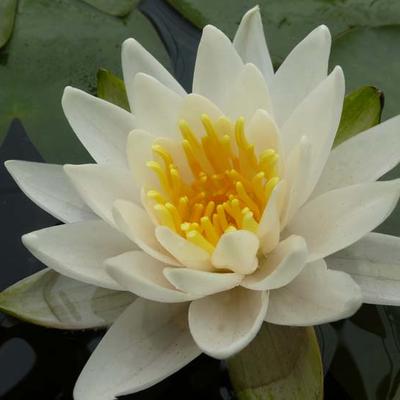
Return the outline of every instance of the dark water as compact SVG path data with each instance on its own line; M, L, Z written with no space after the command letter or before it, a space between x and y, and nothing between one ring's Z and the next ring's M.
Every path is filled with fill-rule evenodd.
M325 400L377 400L400 399L400 394L395 394L400 382L400 309L392 307L378 307L365 305L354 317L348 320L317 327L325 369ZM26 400L30 399L59 400L72 399L72 390L75 381L91 352L103 335L103 331L71 332L46 329L19 322L0 313L0 400ZM30 231L59 223L28 200L19 190L3 167L3 161L12 158L41 161L40 155L31 144L23 128L23 121L14 121L0 150L0 229L1 249L0 290L42 268L39 262L27 252L20 242L20 236ZM234 399L228 376L224 364L205 356L201 356L179 372L163 382L138 394L123 397L127 399L153 400L160 399ZM151 20L162 38L171 58L175 74L186 89L190 89L196 49L201 33L160 0L147 0L141 3L141 9Z

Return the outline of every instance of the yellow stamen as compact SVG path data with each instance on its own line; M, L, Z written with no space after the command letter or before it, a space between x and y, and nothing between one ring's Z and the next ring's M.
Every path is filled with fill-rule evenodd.
M183 137L182 147L193 176L190 182L183 179L182 172L176 165L172 156L163 146L157 143L152 146L154 160L147 161L147 165L156 175L160 183L161 190L147 190L147 197L154 202L154 214L159 223L168 227L198 246L211 253L223 233L242 229L257 232L261 215L268 202L272 192L278 183L278 155L274 149L266 149L257 158L253 144L249 143L245 130L245 121L241 117L233 124L224 116L213 122L205 113L200 118L206 134L199 138L186 121L179 121L179 128Z

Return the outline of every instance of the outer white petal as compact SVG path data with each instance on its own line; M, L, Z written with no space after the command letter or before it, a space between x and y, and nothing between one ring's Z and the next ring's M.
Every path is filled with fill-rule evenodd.
M204 96L208 98L223 109L230 86L236 79L243 65L242 61L229 39L219 30L213 26L207 25L203 30L202 35L198 49L193 80L193 92Z
M190 268L208 271L212 270L209 253L200 247L195 245L174 232L165 226L158 226L156 229L156 237L163 247L183 265Z
M214 267L220 269L229 269L240 274L248 274L254 272L258 265L257 260L257 254L260 244L258 237L252 232L244 230L236 230L238 231L224 233L220 238L212 255L211 260Z
M328 77L300 103L282 128L282 137L285 153L289 154L292 149L298 144L303 136L307 137L312 146L312 152L311 169L309 178L305 184L304 192L306 199L314 188L322 172L322 170L328 158L340 120L344 96L344 78L342 68L336 67Z
M359 183L374 181L396 166L400 160L400 116L396 116L344 142L332 150L318 183L314 191L313 196L341 187Z
M234 121L240 117L244 117L247 122L259 108L272 112L270 97L266 83L260 71L252 64L246 64L238 76L236 82L232 83L227 100L225 101L224 112Z
M107 288L121 290L120 286L106 273L103 263L105 259L136 248L134 244L117 231L102 221L86 221L56 226L32 232L22 236L23 243L33 255L46 265L65 276L91 284Z
M339 189L323 194L307 203L295 216L287 228L287 232L303 236L306 240L309 251L309 261L317 260L344 248L355 242L372 230L381 223L390 215L398 200L400 192L400 181L377 182L355 185Z
M348 274L338 271L327 270L325 260L319 260L307 265L299 275L289 284L282 288L270 291L270 303L266 317L266 321L276 324L294 326L310 326L334 321L348 317L355 313L362 303L362 297L360 288L352 279Z
M367 303L400 306L400 238L388 235L376 233L370 233L351 246L341 251L330 256L326 259L329 268L344 271L351 275L357 284L361 287L363 298L363 302Z
M112 225L114 225L112 214L112 210L115 200L119 199L123 199L140 203L140 193L133 180L129 171L124 169L109 166L105 166L94 164L84 164L82 165L65 165L64 169L78 193L90 208L100 217Z
M134 84L135 95L134 100L134 108L137 121L137 127L146 130L155 136L163 136L175 138L179 138L178 121L178 115L183 99L180 95L163 85L158 81L150 76L139 72L135 77Z
M200 348L207 354L215 358L222 359L226 358L238 352L248 345L257 334L261 326L267 310L268 304L268 292L256 291L252 291L239 287L228 291L208 296L192 302L189 309L189 322L190 330L195 341Z
M76 222L84 220L97 219L96 215L90 210L78 195L65 174L62 166L53 164L41 163L24 161L10 160L4 163L8 171L21 189L29 199L53 216L63 222Z
M305 240L301 237L293 235L281 242L280 242L276 248L267 256L260 261L259 269L252 274L245 277L241 285L249 289L256 290L265 290L276 289L286 285L292 281L301 271L305 265L308 253Z
M95 350L82 372L75 387L74 394L74 400L111 400L117 396L137 392L156 384L183 367L195 358L201 353L191 337L187 324L187 306L182 304L175 305L152 302L142 299L138 299L124 311L107 333Z
M118 229L134 242L149 255L162 262L172 265L180 265L180 263L168 254L155 237L155 226L144 209L133 203L122 200L117 200L114 204L113 215L115 223Z
M131 251L106 260L106 269L110 276L123 288L141 297L154 301L170 303L185 302L191 300L196 297L178 290L163 276L163 269L169 266L158 261L142 251Z
M265 39L262 21L261 19L259 7L257 6L246 12L241 21L233 41L234 46L244 62L247 63L252 63L256 65L263 75L268 85L272 81L274 74L272 63Z
M312 152L311 145L306 136L302 136L300 142L292 151L288 158L285 172L287 185L286 200L285 206L281 220L281 229L283 229L307 199L308 193L305 183L309 179L311 171Z
M235 273L221 273L202 271L185 268L165 268L163 272L165 276L174 287L185 292L195 295L205 296L219 292L228 290L239 285L243 278L243 275Z
M78 89L66 86L62 100L62 105L66 116L72 128L79 139L97 163L104 164L110 164L122 167L126 167L127 163L125 150L127 137L130 131L135 128L136 124L135 116L123 109L101 99L90 95Z
M135 95L134 84L134 79L137 73L144 73L153 77L162 83L162 84L176 92L177 94L184 95L185 91L172 75L165 69L158 60L154 57L138 42L134 39L130 38L125 40L122 46L122 65L124 80L130 105L134 112L137 111L133 108Z
M331 44L331 37L327 26L321 25L314 30L302 41L294 48L278 69L272 82L271 89L275 116L279 126L283 125L303 99L327 76L329 56Z
M264 210L259 223L259 228L257 234L260 240L261 249L264 254L268 254L279 243L280 235L280 207L279 202L280 192L284 190L285 182L281 181L275 188L272 193L265 209Z

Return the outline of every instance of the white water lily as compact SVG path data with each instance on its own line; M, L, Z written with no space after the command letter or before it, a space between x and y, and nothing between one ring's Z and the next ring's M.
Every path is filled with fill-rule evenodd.
M397 164L400 158L400 117L393 118L331 149L341 116L344 94L344 78L340 66L327 73L331 40L328 28L319 26L297 45L275 73L268 53L258 7L245 13L233 42L214 26L205 26L197 54L192 93L188 95L171 74L134 39L125 40L122 50L123 73L132 113L71 87L65 89L62 104L69 123L97 164L61 166L9 160L6 166L26 195L65 224L29 233L22 240L30 251L47 266L69 277L110 289L130 291L139 296L115 322L93 354L78 380L74 394L76 400L106 400L147 388L175 372L203 352L217 358L227 358L244 348L256 335L264 321L291 326L310 326L349 317L364 301L381 304L399 304L399 238L369 233L390 215L400 196L400 181L375 181Z

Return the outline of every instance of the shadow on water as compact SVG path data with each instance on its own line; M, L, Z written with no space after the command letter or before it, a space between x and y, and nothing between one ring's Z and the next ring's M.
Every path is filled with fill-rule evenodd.
M400 308L364 305L354 317L348 320L322 326L317 328L325 370L325 400L375 400L400 399L400 394L397 390L400 380ZM0 313L0 398L6 400L22 400L35 398L45 400L71 400L73 384L91 352L103 335L103 331L74 333L46 329L19 322ZM6 172L2 162L0 168L0 218L3 267L0 274L0 290L42 268L39 262L24 249L20 242L20 237L23 233L60 223L35 206L22 194ZM234 399L225 364L205 356L201 356L188 366L158 385L137 394L123 397L132 400L176 398L205 399ZM140 5L140 10L148 16L159 33L171 58L173 71L186 90L190 90L197 46L200 36L199 31L161 0L145 0ZM20 122L14 121L0 150L0 161L12 158L41 161L41 157L30 142Z

